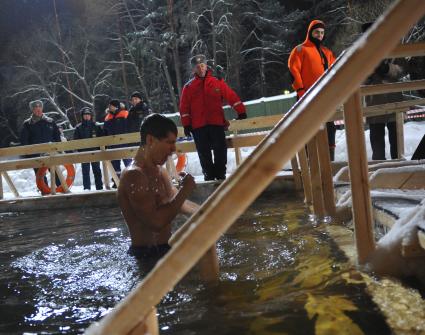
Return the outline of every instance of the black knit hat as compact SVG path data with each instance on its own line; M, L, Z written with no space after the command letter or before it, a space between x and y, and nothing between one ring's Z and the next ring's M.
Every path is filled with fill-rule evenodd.
M134 97L136 97L143 101L144 99L144 97L140 92L136 91L132 93L130 97L130 99Z
M85 115L89 115L93 116L93 112L91 108L89 107L84 107L80 109L80 112L81 116Z
M325 27L324 23L320 22L319 22L315 24L311 27L310 32L311 32L315 29L320 28L325 29Z
M111 105L117 108L118 109L120 109L120 101L116 99L113 99L109 101L109 105Z
M198 64L207 64L207 60L206 56L202 54L198 54L191 58L190 63L192 67L196 66Z

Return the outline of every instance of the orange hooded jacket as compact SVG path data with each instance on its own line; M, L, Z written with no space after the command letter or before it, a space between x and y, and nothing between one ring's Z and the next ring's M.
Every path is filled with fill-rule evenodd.
M312 27L318 24L323 24L323 22L319 20L313 20L310 24L308 29L306 38L304 42L296 47L292 50L288 60L288 66L293 78L292 86L297 93L300 98L316 81L325 71L325 63L316 46L309 38ZM327 60L328 66L329 67L336 61L332 51L322 45L319 46Z

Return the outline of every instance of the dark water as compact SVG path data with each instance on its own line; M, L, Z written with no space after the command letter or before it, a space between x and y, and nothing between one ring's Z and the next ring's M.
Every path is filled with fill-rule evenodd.
M161 334L390 334L388 327L360 281L351 280L354 272L323 229L327 223L316 222L309 216L300 199L289 195L268 195L261 196L217 244L221 268L221 283L215 287L207 288L199 281L196 271L192 272L166 297L158 308ZM135 260L125 254L130 240L118 208L43 212L0 214L1 271L0 278L0 334L71 334L82 333L92 322L101 318L136 285L143 276Z

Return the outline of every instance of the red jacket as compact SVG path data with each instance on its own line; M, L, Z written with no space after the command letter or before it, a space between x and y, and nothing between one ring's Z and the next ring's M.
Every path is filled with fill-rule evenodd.
M180 112L181 120L183 127L192 126L193 129L200 128L206 125L217 125L224 126L226 121L224 116L223 105L223 100L227 101L234 110L239 114L246 113L245 107L238 96L224 81L213 76L211 70L208 70L204 79L196 76L184 86L182 93L180 104Z
M324 61L315 45L309 38L311 28L318 23L322 23L322 21L317 20L313 20L310 24L307 32L307 36L304 42L296 47L292 50L288 60L288 67L294 79L292 85L292 86L299 96L302 96L316 81L325 71ZM327 60L329 68L335 61L335 58L331 50L330 50L322 45L320 47Z

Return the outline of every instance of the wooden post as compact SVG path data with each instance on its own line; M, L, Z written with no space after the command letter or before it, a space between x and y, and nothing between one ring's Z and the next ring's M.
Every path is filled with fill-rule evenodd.
M5 180L15 197L19 197L19 194L15 186L14 185L12 180L6 171L3 171L2 173Z
M199 264L199 268L201 279L208 284L215 283L219 281L219 265L216 247L215 243L205 254L200 260L198 264Z
M56 177L55 179L56 173L56 166L52 166L49 168L50 172L50 182L51 190L50 194L53 195L57 194L56 193Z
M291 164L293 175L295 186L296 190L301 190L302 188L302 184L301 175L298 164L297 156L295 155L291 160Z
M239 147L235 145L234 149L235 153L236 166L239 166L241 164L242 160L240 149ZM236 140L238 132L237 130L236 130L232 133L234 133L234 137Z
M3 185L2 171L1 173L0 171L0 200L4 198Z
M375 249L375 244L373 230L373 221L369 182L366 150L363 121L360 92L356 91L347 101L344 105L344 120L346 131L346 136L348 155L348 159L351 183L352 205L355 235L358 257L358 262L361 264L366 262L369 256Z
M308 156L310 168L311 181L312 189L312 196L314 213L318 216L323 216L326 214L324 205L322 184L319 161L317 145L317 137L315 136L307 143Z
M60 166L55 166L55 170L58 177L61 183L61 185L64 191L64 193L70 193L69 188L66 182L66 180L63 175L59 167ZM54 182L52 186L51 184L52 189L54 187L56 187L56 185Z
M105 186L105 189L109 190L111 189L109 179L108 165L107 165L106 161L102 160L102 168L103 182ZM102 151L106 151L106 147L104 146L100 146L100 150Z
M330 216L334 216L336 212L332 170L330 159L329 144L328 139L327 132L326 128L319 130L317 135L318 145L318 153L319 159L322 184L323 196L326 213Z
M301 175L303 184L305 199L306 204L311 204L312 202L312 193L311 178L309 169L307 156L305 147L303 147L298 153L299 162L300 162L301 171Z
M136 327L129 332L128 335L159 335L159 328L157 314L157 309L153 308L151 312L147 315L143 322L139 323Z
M398 154L397 158L403 158L405 153L404 136L404 114L403 112L400 112L396 113L396 126L397 144L397 148Z
M106 161L106 164L112 176L113 181L114 181L117 188L118 188L119 184L119 178L111 162L112 161Z

